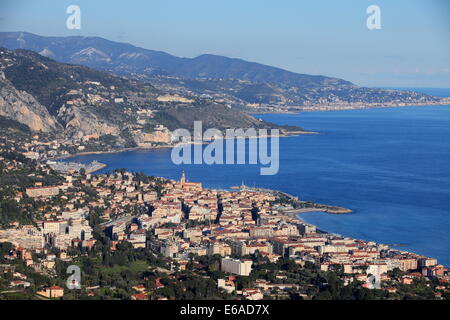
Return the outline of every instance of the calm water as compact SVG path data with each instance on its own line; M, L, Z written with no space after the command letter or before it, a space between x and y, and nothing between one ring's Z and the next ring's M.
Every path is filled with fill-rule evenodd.
M280 172L274 176L259 176L259 165L190 165L178 166L171 163L169 149L128 152L116 154L81 156L74 159L83 162L95 159L109 165L102 173L117 168L127 168L134 171L143 171L147 174L179 179L182 167L186 170L188 180L204 182L204 186L215 188L227 188L245 181L246 185L278 189L297 195L302 199L343 206L352 209L354 213L346 215L333 215L322 213L304 213L302 218L324 230L357 238L386 243L402 244L404 249L438 258L441 263L450 264L450 106L435 107L414 107L328 112L315 112L292 115L262 115L256 116L275 123L297 125L321 134L286 137L280 140Z

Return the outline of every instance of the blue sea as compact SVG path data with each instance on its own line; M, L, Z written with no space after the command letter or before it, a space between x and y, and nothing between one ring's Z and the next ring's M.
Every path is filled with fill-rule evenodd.
M183 168L189 181L201 181L205 187L225 189L243 183L247 185L281 190L298 196L302 199L350 208L354 212L346 215L335 215L314 212L301 214L301 218L325 231L361 239L377 241L381 243L402 245L402 249L437 258L443 264L450 267L450 106L427 106L343 111L311 112L296 114L268 114L255 116L279 124L297 125L309 131L318 131L318 135L303 135L280 138L280 172L273 176L262 176L258 173L261 165L176 165L171 162L171 149L143 151L133 151L114 154L80 156L70 159L82 162L97 160L109 165L99 173L110 171L115 168L126 168L133 171L143 171L150 175L178 179Z

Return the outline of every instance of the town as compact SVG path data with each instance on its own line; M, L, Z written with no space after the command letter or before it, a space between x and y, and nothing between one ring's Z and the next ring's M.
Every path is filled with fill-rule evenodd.
M77 299L129 299L136 300L179 299L351 299L449 299L449 270L436 260L383 244L327 233L299 219L295 213L306 203L294 197L267 190L258 190L242 186L236 190L217 190L204 188L201 182L190 182L184 170L177 181L119 169L106 174L89 173L82 168L65 168L64 172L57 172L45 162L38 162L26 152L20 153L3 144L1 148L1 167L0 292L0 298ZM80 267L80 289L69 289L66 284L68 266Z

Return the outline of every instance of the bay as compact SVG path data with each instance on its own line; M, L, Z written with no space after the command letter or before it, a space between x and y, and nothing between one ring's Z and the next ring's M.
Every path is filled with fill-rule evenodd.
M274 123L296 125L320 134L291 136L280 139L280 169L278 175L262 177L259 173L260 165L174 165L171 160L171 149L143 150L111 154L102 154L73 157L69 161L87 162L97 160L109 166L99 173L111 171L115 168L126 168L133 171L143 171L150 175L178 179L183 168L189 180L202 182L205 187L225 189L243 182L247 185L281 190L298 196L302 199L350 208L354 213L343 215L334 215L323 213L303 213L301 218L323 230L347 236L389 244L400 244L402 249L437 258L443 264L450 266L450 106L428 106L341 111L313 112L295 114L267 114L254 116Z

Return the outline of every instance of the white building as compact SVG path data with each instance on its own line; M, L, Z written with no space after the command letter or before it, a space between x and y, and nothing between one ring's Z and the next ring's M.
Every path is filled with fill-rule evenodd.
M226 258L222 258L221 263L221 270L225 272L243 276L247 276L251 273L252 267L252 261L250 260L244 260L232 259L228 257Z

